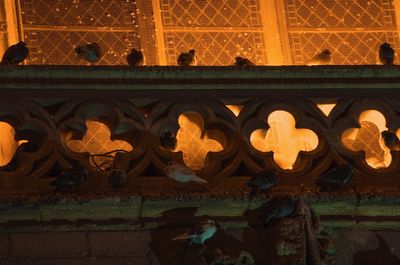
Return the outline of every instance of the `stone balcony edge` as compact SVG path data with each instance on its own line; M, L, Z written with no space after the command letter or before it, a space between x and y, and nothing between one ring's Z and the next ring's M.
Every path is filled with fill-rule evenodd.
M239 68L235 67L190 67L186 68L170 66L131 67L121 66L37 66L20 66L14 67L0 66L0 86L3 90L1 94L23 90L33 91L51 89L53 93L57 91L61 92L78 90L115 91L136 91L135 96L149 95L149 91L180 90L178 91L214 90L215 94L222 93L221 95L242 96L247 94L235 94L243 90L268 90L281 91L295 89L305 91L310 90L341 89L340 93L349 93L348 89L366 90L371 89L392 89L400 88L400 66L387 67L374 65L352 66L317 66L313 67L301 66L263 66ZM235 90L234 94L227 94L226 91L231 92ZM324 92L329 94L329 90Z

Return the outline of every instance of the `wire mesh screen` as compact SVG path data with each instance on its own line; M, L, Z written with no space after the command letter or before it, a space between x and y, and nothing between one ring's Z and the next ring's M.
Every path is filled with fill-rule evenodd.
M262 25L258 1L252 0L234 0L226 1L222 0L212 1L196 0L192 1L182 0L161 0L161 8L163 24L165 26L195 26L218 27L261 27Z
M85 44L91 42L97 42L101 47L103 56L97 64L105 64L109 65L122 64L126 64L126 54L133 47L140 48L140 37L138 31L138 25L136 3L130 0L73 0L69 1L59 0L20 0L22 22L23 26L25 40L30 48L30 55L27 61L28 64L85 64L85 62L77 59L73 51L74 47L79 44Z
M312 56L326 48L331 49L333 64L374 64L378 62L378 52L380 44L384 42L389 42L394 48L397 54L400 46L399 42L394 9L392 0L355 0L349 1L343 0L339 1L329 0L285 0L288 31L293 61L294 64L303 64L309 60Z
M184 51L186 52L192 48L196 50L196 57L199 65L232 65L236 56L240 54L250 59L257 64L263 64L265 56L263 38L262 34L257 32L202 32L167 32L165 35L165 39L167 43L166 48L169 64L176 64L178 53Z
M235 56L245 56L257 64L267 64L260 7L260 2L253 0L221 0L215 1L193 0L189 1L185 0L160 0L161 13L167 59L167 64L172 65L176 65L177 61L177 56L182 52L186 52L191 49L196 49L198 65L233 65Z

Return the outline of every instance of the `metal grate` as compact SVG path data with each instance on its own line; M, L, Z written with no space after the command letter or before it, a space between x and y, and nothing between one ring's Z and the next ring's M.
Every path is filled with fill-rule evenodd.
M362 32L352 32L347 32L313 33L290 33L289 35L291 46L292 57L295 64L302 64L310 59L314 54L321 52L322 49L328 48L332 53L332 64L375 64L379 63L379 58L378 54L379 46L384 42L388 42L397 47L397 52L399 47L398 34L394 32L370 32L366 31Z
M87 64L77 59L73 51L74 46L90 42L97 42L102 49L103 57L97 64L105 64L109 65L126 64L126 55L129 49L133 47L140 48L140 37L138 32L137 11L135 2L130 0L102 0L98 1L92 0L55 1L51 0L24 0L19 2L21 3L21 13L25 40L30 48L31 53L27 61L28 64Z
M114 160L116 153L121 151L128 152L132 151L133 148L128 142L120 140L111 140L111 134L109 129L107 126L100 122L89 120L86 121L87 130L82 140L69 140L67 143L68 148L75 152L89 152L89 154L93 156L89 161L92 166L100 170L105 170L110 169Z
M253 32L215 32L211 33L207 32L180 32L178 33L169 32L165 33L166 49L169 64L176 65L178 53L186 52L192 48L196 50L196 57L199 65L232 65L236 56L241 55L247 57L257 64L263 64L265 56L266 57L262 34Z
M331 50L334 64L374 64L378 63L378 52L380 44L387 42L391 43L398 54L400 45L397 32L394 8L391 0L357 0L351 1L311 0L286 0L285 3L289 38L292 56L294 64L303 64L309 60L315 54L326 48Z
M226 142L226 136L221 132L213 129L206 131L204 128L204 120L197 112L186 112L178 118L180 128L177 133L177 144L176 151L181 151L183 154L183 158L185 165L186 165L194 170L200 170L205 167L206 157L209 152L219 152L224 149L221 142ZM212 130L214 137L218 135L217 140L209 138L208 135Z
M22 20L24 25L37 25L60 26L80 26L109 27L125 27L132 28L136 26L136 5L134 1L128 0L72 0L68 1L62 0L20 0L21 6Z
M289 28L355 28L396 27L396 24L394 8L391 0L305 0L286 0L286 4Z
M195 49L197 53L197 57L198 65L233 65L235 56L244 56L252 60L257 64L267 64L259 0L221 0L215 1L193 0L160 0L161 14L167 60L167 64L172 65L176 65L177 56L182 52L186 52L190 49Z
M85 61L78 59L74 53L73 49L77 44L81 44L89 42L97 42L102 49L103 56L97 64L113 65L126 64L126 55L130 47L138 47L140 44L133 32L105 32L95 31L91 32L69 31L55 31L25 30L25 38L27 43L30 48L30 54L27 60L27 64L71 64L76 65L83 64L87 64Z
M219 0L215 1L195 0L161 0L160 3L161 8L163 25L166 26L191 26L214 27L261 27L262 25L260 14L260 7L258 1L252 0Z

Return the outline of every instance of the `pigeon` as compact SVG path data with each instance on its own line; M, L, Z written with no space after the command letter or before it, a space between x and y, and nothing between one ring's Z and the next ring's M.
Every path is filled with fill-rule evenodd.
M330 190L342 187L344 185L349 182L352 176L353 172L353 167L349 164L345 164L347 165L341 165L333 168L329 170L324 174L317 179L316 181L316 185L322 188L320 189L322 190Z
M77 55L80 59L83 59L88 62L92 62L91 63L99 61L101 57L101 50L100 46L96 43L91 43L84 45L80 45L76 47L75 48L74 50Z
M197 64L196 61L195 54L195 50L191 49L188 53L181 53L179 56L177 60L178 65L181 66L192 66Z
M214 235L217 231L217 227L214 221L210 220L206 220L194 226L188 231L172 239L173 240L190 240L189 242L189 246L193 244L201 244L203 245L205 241L213 237Z
M127 175L125 171L120 169L112 169L110 173L108 179L110 183L114 188L118 188L122 187L125 183L127 179Z
M83 168L74 168L63 171L57 179L51 183L51 185L56 186L56 192L62 190L67 189L71 189L79 185L87 178L88 174L88 172Z
M394 149L396 150L400 150L400 141L395 132L390 130L384 130L386 131L382 131L381 135L387 147L392 150Z
M275 198L268 202L266 209L267 213L266 211L267 216L264 223L264 226L268 225L271 221L281 219L287 217L289 217L293 215L296 209L296 203L294 199L292 198L285 198L281 199Z
M379 56L380 62L384 65L393 65L394 57L394 51L390 44L386 43L382 43L384 44L380 45L379 52Z
M249 198L252 199L257 194L258 190L265 192L266 191L277 184L277 173L274 171L266 170L257 174L250 179L246 184L247 187L251 188L251 193L250 191Z
M172 161L170 162L169 162L167 167L164 168L164 173L169 177L179 182L186 183L191 182L195 182L208 183L207 181L197 176L195 172L191 169L186 166L176 162Z
M322 53L317 54L310 59L310 60L305 64L309 66L321 65L325 65L330 64L331 60L331 52L327 49L326 49L321 52Z
M173 150L176 148L177 142L176 136L172 132L168 131L165 131L160 137L160 143L163 147L168 149Z
M25 43L26 42L21 41L9 47L4 54L2 59L1 64L16 65L20 64L21 63L27 58L29 54L29 50Z
M144 61L144 57L142 52L141 51L134 48L133 48L127 56L126 58L129 65L130 66L142 66Z
M234 65L237 66L255 66L255 64L253 62L246 58L242 57L237 57L236 56Z

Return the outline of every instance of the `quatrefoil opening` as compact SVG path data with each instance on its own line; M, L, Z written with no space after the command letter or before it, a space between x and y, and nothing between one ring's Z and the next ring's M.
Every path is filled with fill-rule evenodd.
M176 135L177 141L177 145L174 151L177 152L181 151L183 154L183 162L189 167L194 170L200 170L205 167L207 154L210 152L220 152L224 150L224 146L226 146L227 140L226 136L221 131L214 129L204 130L204 120L200 114L196 112L189 111L180 115L178 118L179 129Z
M73 140L71 139L73 132L70 132L67 136L67 145L69 149L75 152L81 153L88 152L90 155L90 165L100 171L107 171L112 167L115 156L118 152L131 152L133 149L132 145L125 141L121 140L111 140L111 133L109 128L105 124L98 121L91 120L87 120L86 123L87 130L82 140Z
M252 132L250 139L252 146L256 149L262 152L273 152L273 158L276 164L281 168L287 170L292 170L296 161L300 151L310 152L316 149L319 142L318 137L311 129L297 128L295 127L296 123L295 119L288 111L278 110L270 114L267 121L270 127L268 130L264 129L258 129Z
M9 164L13 158L18 148L21 144L29 142L26 140L15 140L15 129L8 123L0 121L0 134L1 138L0 145L0 168Z
M374 169L385 168L389 167L392 161L392 157L390 153L390 149L386 146L381 135L382 131L387 130L385 117L382 113L376 110L366 110L360 114L359 119L360 128L351 128L346 130L341 137L343 145L348 149L354 151L364 151L367 164Z

